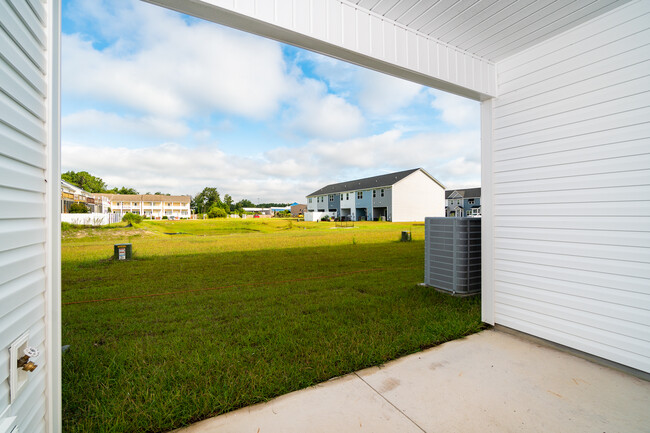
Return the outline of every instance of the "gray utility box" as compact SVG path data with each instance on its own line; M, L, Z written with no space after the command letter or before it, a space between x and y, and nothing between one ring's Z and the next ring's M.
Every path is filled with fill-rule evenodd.
M481 289L481 218L429 217L425 219L425 285L434 287L451 293L455 295L468 295L480 293Z
M132 243L123 243L121 244L114 244L114 260L132 260Z

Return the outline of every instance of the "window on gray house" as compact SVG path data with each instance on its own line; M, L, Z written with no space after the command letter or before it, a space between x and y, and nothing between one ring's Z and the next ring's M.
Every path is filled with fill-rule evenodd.
M384 189L381 189L380 192L380 196L383 197L384 197Z
M377 192L377 190L373 190L373 198L376 198Z
M363 191L358 191L357 194L357 199L362 199L363 197Z

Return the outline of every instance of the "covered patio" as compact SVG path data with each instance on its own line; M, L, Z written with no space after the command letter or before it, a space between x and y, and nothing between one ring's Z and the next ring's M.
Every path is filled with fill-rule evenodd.
M431 433L435 432L496 433L521 431L532 432L646 432L650 423L650 382L576 356L545 344L497 330L486 331L405 357L382 366L364 370L277 398L266 403L238 410L176 431L180 433L261 432L267 433L315 432L376 432Z

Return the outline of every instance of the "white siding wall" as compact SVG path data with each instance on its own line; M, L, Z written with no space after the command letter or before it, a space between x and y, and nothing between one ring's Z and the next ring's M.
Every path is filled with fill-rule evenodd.
M494 239L494 300L493 305L495 322L645 371L650 373L650 74L650 1L637 1L623 6L498 64L499 97L493 101L492 136L493 191L485 198L493 203Z
M392 186L392 222L424 221L425 217L445 217L445 192L443 188L420 170L418 170Z
M178 11L203 17L218 23L302 47L413 81L476 99L485 99L486 95L493 96L495 89L495 67L493 63L406 27L392 20L342 0L200 0L189 2L180 2L176 0L146 0Z
M56 362L48 349L53 335L59 332L49 327L57 312L51 310L52 288L58 288L58 262L49 252L58 250L58 245L52 245L59 233L56 218L51 212L60 200L52 198L52 193L59 190L58 173L58 140L52 140L53 134L58 134L58 107L57 86L54 81L58 75L58 65L52 58L59 49L50 45L58 42L58 36L51 40L50 31L58 35L58 15L52 12L53 5L37 1L13 0L0 0L0 414L16 417L21 432L35 432L46 431L46 425L57 405L51 401L48 396L59 391L52 389L53 378L48 373ZM9 345L25 331L29 331L29 345L37 347L41 353L36 370L29 374L29 380L10 406L9 387ZM56 430L51 423L49 431Z

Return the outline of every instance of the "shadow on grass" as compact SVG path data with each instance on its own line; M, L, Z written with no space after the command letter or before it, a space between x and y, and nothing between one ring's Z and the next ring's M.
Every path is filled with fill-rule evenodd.
M71 346L63 359L64 430L71 432L166 431L192 422L268 399L450 340L481 330L479 298L453 298L428 288L417 287L423 276L423 242L387 243L187 255L147 257L125 263L89 261L63 265L63 302L172 292L172 295L63 306L63 343Z

